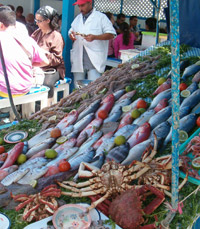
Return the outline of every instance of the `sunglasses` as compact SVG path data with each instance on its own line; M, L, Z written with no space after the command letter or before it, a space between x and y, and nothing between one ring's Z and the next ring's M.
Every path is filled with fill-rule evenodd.
M33 20L37 23L41 23L46 20L39 20L35 19Z

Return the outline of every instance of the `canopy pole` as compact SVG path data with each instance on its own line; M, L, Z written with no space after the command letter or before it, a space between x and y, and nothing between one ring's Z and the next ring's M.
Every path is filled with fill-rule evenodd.
M171 0L170 3L170 26L171 32L170 30L171 38L171 58L172 92L172 191L172 208L176 210L178 207L178 196L179 174L179 114L180 100L179 96L180 74L180 49L179 26L179 0ZM169 226L170 222L174 219L175 213L170 211L167 216L165 220L162 223L163 226Z

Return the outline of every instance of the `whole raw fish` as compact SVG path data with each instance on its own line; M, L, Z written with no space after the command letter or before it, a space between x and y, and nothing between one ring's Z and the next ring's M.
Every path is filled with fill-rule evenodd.
M5 168L7 168L13 165L17 159L19 155L20 155L23 150L24 144L23 142L20 142L16 144L12 149L8 155L3 165L0 169L0 171Z
M99 108L96 112L95 115L96 119L98 116L98 112L102 110L105 110L109 113L113 106L115 102L115 98L113 94L109 94L106 98L103 99Z
M68 140L67 141L60 145L56 148L55 147L55 151L59 154L58 155L62 153L64 150L69 149L75 146L76 142L76 139L74 138L72 138Z
M45 157L45 151L47 150L43 150L35 154L30 158L28 159L31 160L38 157Z
M194 107L199 103L200 99L200 89L199 89L194 92L188 97L184 99L180 106L180 109L185 106L189 106L191 109Z
M122 90L119 90L113 93L114 97L115 97L115 101L116 101L125 93L125 89L120 89Z
M109 151L106 157L105 161L110 161L114 160L115 162L120 163L126 158L129 152L129 150L130 148L128 143L118 146L115 147Z
M185 81L187 78L187 77L192 75L196 73L200 70L200 65L199 61L197 62L196 63L191 65L186 68L185 69L182 75L182 78L181 79Z
M45 130L36 135L30 139L28 141L28 147L29 149L36 145L37 145L47 139L51 137L51 130L54 128L49 128Z
M104 139L109 138L111 138L113 136L114 132L110 131L112 132L109 132L105 134L96 142L91 146L95 149L93 150L97 150L97 148L101 145L104 140Z
M133 124L135 124L139 126L140 126L146 122L148 122L151 117L155 114L155 111L152 109L150 109L146 111L138 117L138 118L133 121Z
M68 161L71 167L70 171L71 170L74 170L78 168L81 162L91 162L95 154L95 152L93 148L91 147L89 148L85 151L84 151L80 154L74 156L70 159Z
M139 98L135 100L130 104L129 105L131 110L127 112L124 112L122 115L122 120L126 115L131 114L132 111L137 108L137 103L141 100L143 99L141 98Z
M80 132L81 131L93 120L95 116L94 113L91 113L87 115L76 123L74 126L74 130L76 130Z
M67 138L67 142L66 140L65 142L61 144L56 143L50 148L54 149L59 148L57 147L61 146L65 144L65 146L69 147L67 146L69 145L70 146L74 144L74 140L75 141L77 140L74 138ZM68 136L67 134L66 138Z
M115 103L111 111L110 112L110 116L113 112L114 113L120 109L121 107L131 104L132 100L129 98L125 98L127 99L120 100L115 102Z
M168 99L172 98L171 97L171 89L167 89L169 90L166 90L160 93L155 97L151 103L150 108L151 109L155 108L160 101L165 98Z
M134 131L138 128L138 125L134 124L129 124L125 126L117 130L117 131L114 135L114 137L122 135L123 136L127 139L131 136Z
M109 115L105 120L104 118L104 123L112 122L116 122L119 121L120 118L122 113L122 107L119 107L118 110L117 110L114 112L113 112L110 114Z
M4 186L8 186L12 184L12 183L16 183L18 181L26 174L31 170L28 168L23 170L18 170L10 174L4 178L1 182Z
M128 92L123 95L119 98L119 102L121 100L127 99L125 98L130 98L130 99L136 94L136 90L135 90Z
M191 94L198 89L198 84L195 82L191 83L187 88L187 91L188 89L191 93Z
M102 144L100 145L96 151L95 158L100 155L104 153L106 153L110 151L115 145L114 141L115 137L110 137L112 138L107 138L103 140Z
M171 88L171 79L169 78L168 77L167 81L160 85L153 93L153 95L156 95L166 90Z
M129 143L130 147L131 148L137 144L146 140L149 138L151 130L151 127L149 123L147 122L145 123L135 130L128 140L127 142Z
M18 166L17 165L13 165L11 166L6 168L0 171L0 181L4 179L4 178L18 169Z
M125 159L125 160L120 163L123 165L130 165L133 161L134 160L141 161L141 159L142 155L145 150L152 142L151 138L146 140L136 145L130 149L128 155Z
M194 76L192 80L192 82L196 82L199 83L200 81L200 71L198 71Z
M187 115L180 119L179 124L179 129L182 130L186 131L187 133L191 131L194 127L196 124L197 115L193 113L192 113L188 115ZM165 140L163 144L162 150L172 139L172 126L170 130L170 131Z
M77 138L79 134L79 130L73 130L73 132L72 132L66 136L68 140L72 139Z
M190 63L190 61L188 60L183 60L185 61L181 61L180 64L180 71L183 71ZM167 78L171 78L171 69L167 76Z
M179 116L180 119L189 114L190 110L191 110L189 106L185 106L181 108L180 107ZM167 121L171 124L169 125L172 125L172 116L171 115Z
M69 126L70 125L74 124L78 117L78 112L76 110L72 110L69 114L60 121L56 126L56 128L60 128L58 129L62 130Z
M36 145L35 145L31 148L30 148L26 154L27 157L29 158L33 156L35 154L45 149L47 149L51 148L54 144L56 140L55 138L50 138L46 139L42 142Z
M95 133L100 127L103 122L104 121L100 118L96 118L89 124L88 124L86 128L82 130L77 139L77 141L76 146L79 147L81 146L84 141Z
M29 169L31 170L16 183L21 184L31 184L31 181L32 183L35 179L36 180L41 177L47 172L48 168L45 166L41 168L35 168Z
M161 123L165 121L171 116L171 112L172 110L170 106L168 106L166 107L154 115L149 119L149 124L150 124L152 129L153 129Z
M100 105L101 100L99 99L100 100L96 100L92 103L83 111L79 114L78 118L76 123L86 116L87 115L91 113L95 113L99 107Z
M41 157L39 157L32 159L30 161L30 159L26 161L26 162L19 166L19 169L24 169L28 168L41 167L47 164L48 162L49 161L45 158Z
M164 108L168 105L168 99L165 98L161 100L154 109L154 110L156 113L163 109Z
M200 107L200 102L192 109L191 113L200 113L199 111Z
M61 130L61 132L62 136L66 136L73 131L74 127L73 125L69 125L69 126Z

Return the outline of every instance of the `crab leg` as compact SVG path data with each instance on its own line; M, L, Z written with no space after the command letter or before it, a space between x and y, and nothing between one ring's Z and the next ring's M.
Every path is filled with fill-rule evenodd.
M180 191L187 181L188 179L188 173L187 171L186 176L179 186L178 189Z
M110 192L107 192L104 196L97 200L93 202L92 202L91 206L87 208L87 212L88 212L92 209L96 207L97 205L101 203L108 198L111 194Z
M74 197L81 197L95 195L100 194L104 191L106 190L99 189L99 190L92 191L80 193L65 192L61 192L61 194Z

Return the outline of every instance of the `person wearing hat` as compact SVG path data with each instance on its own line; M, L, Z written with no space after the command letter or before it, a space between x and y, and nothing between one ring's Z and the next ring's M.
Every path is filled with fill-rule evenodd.
M58 22L59 20L59 15L58 15L56 10L50 6L43 6L39 9L38 9L35 15L35 21L39 28L35 31L33 33L31 36L38 44L40 47L46 51L46 55L49 61L49 65L46 66L42 68L45 72L44 85L49 87L50 89L49 93L48 94L48 103L49 107L52 104L53 100L54 88L54 84L60 79L64 79L65 75L65 71L64 60L62 55L64 46L64 41L62 36L60 32L58 32L59 28ZM49 73L49 69L54 70L50 72Z
M109 40L113 38L116 34L115 30L111 22L106 15L98 11L92 7L92 0L78 0L72 5L78 5L80 13L74 20L68 33L70 38L74 42L71 51L71 70L74 74L74 78L75 88L77 86L75 81L85 79L86 74L89 80L96 80L103 73L105 69L108 51L108 46Z

